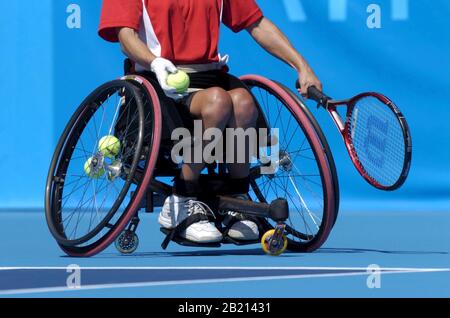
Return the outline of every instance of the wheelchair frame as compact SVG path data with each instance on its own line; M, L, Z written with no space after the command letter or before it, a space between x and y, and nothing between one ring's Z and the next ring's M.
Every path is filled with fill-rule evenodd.
M158 173L154 174L160 168L157 164L160 160L161 137L163 132L161 125L156 124L152 135L153 141L150 149L146 149L151 159L147 166L141 171L136 171L134 178L134 183L138 184L138 190L144 184L147 190L138 192L134 202L134 206L115 228L113 233L100 245L88 251L78 252L76 244L72 246L62 243L55 234L54 228L49 224L51 230L63 251L72 256L92 256L99 252L115 240L117 248L124 254L133 252L137 249L138 239L135 233L139 223L139 211L143 208L148 212L153 212L154 208L162 205L165 198L171 194L171 187L156 180ZM336 220L339 203L339 189L334 161L326 139L314 118L305 105L291 92L285 87L280 84L255 75L249 75L240 78L247 83L264 83L273 91L272 93L282 97L293 116L301 124L307 138L311 139L317 152L318 165L320 169L327 169L327 175L323 178L326 183L322 187L327 187L326 196L324 202L327 218L333 218L316 234L321 237L310 246L301 249L301 251L311 252L321 246L328 236ZM285 236L286 222L289 218L289 202L284 198L279 198L270 202L258 202L238 200L221 195L221 191L216 189L217 193L209 203L216 209L237 211L261 219L271 219L276 223L274 229L266 222L263 230L269 230L262 238L263 249L270 255L278 255L283 252L287 245L287 240ZM154 87L145 78L138 75L127 75L120 80L134 83L145 91L147 98L151 99L155 120L161 122L162 113L158 95ZM166 248L171 240L183 245L214 247L220 246L220 244L197 244L177 239L177 235L182 229L162 230L166 237L161 247ZM208 166L209 177L224 177L225 169L224 164L218 164L219 174L215 172L216 166L212 165ZM168 170L160 172L159 176L173 176L180 170L169 166ZM47 195L46 204L46 211L48 223L52 221L51 216L51 204ZM50 183L56 177L50 168L47 190L47 194L50 188ZM221 243L248 244L253 244L256 242L238 242L231 240L225 240ZM305 240L315 238L304 235ZM261 114L265 113L258 104ZM54 161L58 159L55 152ZM291 233L297 232L293 227ZM131 193L131 198L136 194ZM203 177L207 183L207 177ZM52 162L52 167L56 163Z

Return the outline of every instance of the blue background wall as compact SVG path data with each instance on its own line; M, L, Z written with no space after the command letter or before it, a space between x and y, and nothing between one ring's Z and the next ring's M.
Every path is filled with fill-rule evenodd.
M450 38L450 1L446 0L283 0L257 0L264 12L285 32L295 45L307 58L323 82L327 93L338 98L369 90L380 91L391 97L402 109L409 121L413 135L414 147L414 160L411 175L404 188L395 193L382 193L372 189L361 180L349 161L339 136L330 120L324 112L314 110L328 137L338 164L344 204L347 208L360 207L361 200L374 200L385 207L387 202L401 203L401 208L408 209L424 205L431 210L445 207L450 200L450 126L447 122L450 91ZM42 207L45 178L55 142L71 114L85 95L101 83L121 75L123 57L117 45L104 42L96 36L101 0L30 0L25 1L1 1L0 8L5 13L0 20L0 37L3 41L0 56L1 85L0 136L3 145L0 166L3 176L0 187L0 208ZM231 71L236 74L257 73L279 80L292 87L296 74L256 46L245 32L236 35L224 28L221 45L221 52L231 54ZM382 29L369 29L366 24L367 8L370 3L380 4L382 11ZM68 29L66 7L74 2L81 7L81 29Z

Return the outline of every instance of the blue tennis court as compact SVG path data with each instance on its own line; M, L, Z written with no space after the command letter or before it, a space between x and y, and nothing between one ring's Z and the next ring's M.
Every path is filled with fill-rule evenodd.
M450 87L450 41L441 40L448 38L450 3L445 0L426 1L422 0L285 0L281 1L257 0L258 5L283 31L308 60L323 83L327 93L336 98L343 98L366 91L382 92L394 100L408 120L413 140L413 157L410 175L402 188L395 192L381 192L370 187L359 175L350 161L340 136L325 111L316 109L316 103L309 101L308 106L322 128L333 152L340 184L341 206L336 224L327 242L316 252L309 254L286 253L278 257L266 256L259 245L242 246L226 245L219 248L191 248L171 243L166 251L160 247L165 236L160 232L157 220L159 209L152 214L143 213L138 232L141 244L134 254L124 257L112 246L93 258L69 258L61 251L48 230L44 214L44 188L49 166L57 141L70 117L81 102L95 87L123 75L123 55L118 46L101 40L97 34L101 1L79 0L30 0L25 3L18 1L2 1L0 7L5 14L0 21L0 34L5 48L0 53L1 86L0 135L2 142L0 201L0 297L369 297L450 297L450 127L448 123ZM229 67L234 75L257 74L278 81L293 90L297 75L288 67L267 54L244 32L236 34L224 27L219 51L230 55Z
M266 256L258 245L244 247L224 246L219 249L186 248L172 244L165 252L159 247L163 237L158 230L155 214L144 215L139 232L142 244L133 256L121 256L113 246L98 256L88 259L67 258L59 249L47 233L42 211L4 211L0 213L2 228L8 241L2 240L0 247L3 251L0 275L0 296L41 297L446 297L450 296L450 234L448 230L450 223L449 212L438 208L436 211L355 211L343 212L330 238L323 248L312 254L301 254L287 253L279 257ZM74 265L81 267L81 289L67 288L67 279L73 271L67 272ZM381 288L368 288L367 281L372 283ZM378 286L377 277L371 276L380 273Z

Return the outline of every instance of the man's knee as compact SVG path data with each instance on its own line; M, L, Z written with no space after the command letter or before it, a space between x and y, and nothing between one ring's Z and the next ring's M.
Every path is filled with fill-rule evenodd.
M208 119L212 119L221 121L229 119L232 113L233 108L233 102L229 94L224 90L217 87L208 89L205 93L205 98L204 105L201 112L202 118Z
M243 89L237 89L232 92L231 96L233 103L233 111L236 122L240 125L245 126L251 126L255 125L258 115L258 111L253 97L246 89L242 88Z

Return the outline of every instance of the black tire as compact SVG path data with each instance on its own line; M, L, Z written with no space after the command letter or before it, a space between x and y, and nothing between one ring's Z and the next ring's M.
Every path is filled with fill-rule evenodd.
M280 148L279 167L278 172L267 175L258 174L261 164L252 167L251 190L250 195L252 199L262 202L269 202L279 197L287 198L290 208L290 217L286 224L286 230L288 241L288 250L299 252L311 252L319 248L326 241L336 221L339 202L339 189L334 161L325 138L313 116L292 92L284 86L261 77L249 75L242 78L253 94L260 109L259 125L264 127L273 128L284 126L283 135L279 135ZM261 219L265 231L272 229L274 225L272 221L265 219ZM302 169L310 169L312 173L301 173ZM298 161L305 158L302 162L301 169L298 168ZM269 101L273 101L272 107L268 107ZM295 130L287 132L291 126ZM290 146L291 142L295 144L291 150ZM310 190L311 184L314 189Z
M135 252L139 246L139 239L136 233L129 231L124 231L116 238L115 242L115 246L118 251L123 255L127 255L131 254Z
M144 138L151 137L152 127L146 133L144 125L146 118L146 103L151 103L145 95L144 91L131 81L115 80L101 86L88 96L75 112L65 129L57 145L50 167L47 180L45 199L45 210L48 227L51 233L58 243L64 250L74 254L80 252L87 253L110 237L112 233L116 233L119 225L124 227L124 217L135 213L129 209L135 209L138 205L136 201L138 192L130 196L134 175L138 166L148 154L144 153ZM116 107L112 121L109 125L109 136L113 132L121 143L120 152L108 166L109 171L105 174L106 157L102 158L97 148L99 137L103 136L103 126L107 111L108 104L115 96ZM99 178L93 178L85 174L79 165L77 159L83 161L90 153L94 159L101 163ZM94 190L94 195L90 219L81 225L81 220L86 215L84 198L92 183ZM74 208L69 208L69 198L78 191L77 187L80 180L85 181L84 188L80 203ZM96 200L96 188L99 182L106 183L107 191L100 207ZM126 131L117 131L115 125L125 117L132 117ZM92 148L85 147L87 133L90 134L91 141L94 145L92 152L87 151ZM70 234L69 224L76 215L78 222ZM72 169L79 170L79 174L71 185L70 177L75 175L71 173ZM100 125L97 125L97 114L101 107L103 112ZM119 160L121 166L117 175L110 173L113 167L119 167ZM77 231L79 226L87 227L87 230L78 235ZM109 200L109 192L113 187L116 194ZM72 191L67 194L68 187L73 184ZM136 191L146 191L138 186ZM96 126L92 135L92 126ZM82 153L81 157L76 157L78 153ZM99 193L104 189L99 186ZM118 182L121 187L116 189ZM65 213L71 213L66 218ZM93 222L93 217L99 221ZM76 196L73 200L76 205Z
M340 201L340 193L339 180L335 163L329 144L320 126L314 116L310 110L293 91L283 84L277 81L273 81L278 85L284 90L297 102L297 106L301 108L311 122L321 142L330 166L330 170L333 175L334 184L335 190L335 202L336 210L335 219L334 223L336 223L339 213Z

